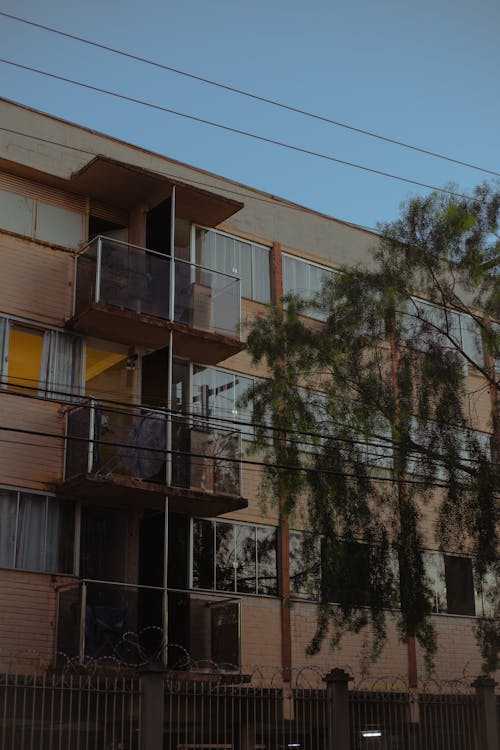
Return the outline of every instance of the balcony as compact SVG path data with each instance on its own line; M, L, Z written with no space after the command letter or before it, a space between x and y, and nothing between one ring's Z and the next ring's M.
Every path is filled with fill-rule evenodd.
M120 241L99 236L86 245L76 256L73 315L66 325L71 329L89 335L129 345L138 344L154 349L168 345L170 331L174 330L174 350L176 355L190 357L195 350L198 358L208 364L215 364L241 350L240 333L240 281L234 277Z
M241 437L239 432L207 428L203 422L189 422L186 418L174 415L170 417L165 411L131 406L110 406L91 398L84 404L70 408L66 416L66 443L64 481L58 486L58 492L74 497L122 503L127 502L146 507L163 507L164 496L168 495L170 510L179 513L202 514L213 516L247 507L247 501L241 497Z
M159 587L83 579L70 584L65 584L56 590L56 614L55 657L103 659L128 665L144 664L149 661L161 661L175 671L209 670L217 664L217 670L235 671L240 666L240 602L233 596L206 595L198 592L166 590ZM168 637L165 638L164 621L168 623Z

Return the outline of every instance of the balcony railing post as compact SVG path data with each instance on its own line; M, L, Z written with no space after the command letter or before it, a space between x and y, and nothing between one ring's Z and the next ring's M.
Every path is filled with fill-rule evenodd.
M87 597L87 585L84 580L82 583L81 601L80 620L79 643L79 659L80 663L83 663L85 655L85 631L86 619Z
M90 400L89 437L88 448L87 467L87 471L90 475L92 472L94 460L94 449L96 414L96 402L92 399Z
M102 239L100 235L97 239L97 263L96 274L95 297L95 303L98 303L100 298L101 276L101 271L102 249Z
M176 203L176 190L175 185L172 187L171 206L170 239L170 278L169 301L169 320L173 323L175 315L175 274L176 270L175 263L175 225Z

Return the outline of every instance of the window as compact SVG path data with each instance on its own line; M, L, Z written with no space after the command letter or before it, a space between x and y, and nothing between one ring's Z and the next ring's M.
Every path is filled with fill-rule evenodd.
M79 385L81 349L80 339L69 334L52 330L45 330L0 317L0 364L1 386L10 390L19 390L30 393L39 393L61 401L70 398L74 387Z
M57 573L73 573L74 563L73 559L75 527L74 518L74 508L69 504L49 496L0 488L0 566L5 567Z
M324 282L331 278L335 272L333 269L322 266L291 256L283 254L282 259L283 283L283 295L294 294L299 296L306 302L310 302L321 290ZM319 310L309 309L308 314L312 317L321 320L325 319L324 313Z
M370 593L370 581L372 569L370 548L368 544L352 541L339 541L332 550L330 540L323 538L321 554L321 588L323 601L336 602L340 600L340 593L344 587L344 581L347 577L353 582L348 592L343 591L343 600L352 607L368 605Z
M438 613L445 613L459 615L476 615L472 559L464 556L442 554L435 552L425 552L424 557L425 568L433 596L433 612Z
M291 595L298 598L318 600L321 575L321 544L319 539L312 539L311 535L297 531L291 531L289 537L289 564L290 586ZM307 545L312 545L312 549L306 549Z
M471 316L451 309L437 306L425 301L412 297L403 316L403 337L407 344L412 346L414 341L422 334L430 340L436 341L443 347L452 351L462 350L471 359L482 365L483 354L480 328ZM464 366L466 361L464 357Z
M242 296L252 299L258 302L266 303L270 302L270 273L269 248L223 233L207 229L197 228L195 238L196 263L202 266L240 278Z
M226 420L234 420L238 422L234 427L249 438L253 435L252 420L252 408L251 403L245 407L239 406L239 400L248 390L253 388L254 378L213 368L195 365L193 369L192 394L192 413L208 418ZM230 421L226 423L222 421L221 425L231 426Z
M59 206L4 190L0 190L0 228L5 230L51 243L73 248L77 248L84 239L84 213Z
M199 588L230 592L272 595L277 593L276 527L248 525L211 520L195 519L193 525L192 575L194 588Z
M490 457L490 446L491 434L474 430L448 426L448 433L456 439L457 457L464 465L477 465L477 453L479 452L486 457ZM435 477L440 480L447 480L447 473L445 467L446 454L437 424L430 421L420 425L416 417L412 417L410 428L411 439L418 445L431 446L431 451L435 453ZM407 468L408 472L416 474L424 472L425 457L416 450L409 455Z

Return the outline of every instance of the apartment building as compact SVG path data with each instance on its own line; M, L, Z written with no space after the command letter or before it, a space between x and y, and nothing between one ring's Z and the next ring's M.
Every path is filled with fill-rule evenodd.
M319 655L307 659L305 652L315 629L315 593L301 581L300 528L287 531L275 503L262 504L258 458L247 454L252 438L251 409L241 409L239 397L267 372L254 369L244 348L246 324L287 291L314 292L332 269L365 259L376 239L369 232L153 153L4 100L0 102L0 624L0 657L32 649L49 665L58 652L80 658L112 655L138 661L153 652L180 669L190 661L290 668L312 663L325 670L338 665L359 674L368 664L365 635L347 636L333 655L326 644ZM434 554L438 651L435 670L441 678L479 672L480 658L472 631L483 606L474 591L470 559ZM372 673L405 675L408 668L408 652L390 623L388 644ZM490 405L487 395L471 383L478 429L487 429ZM168 633L169 648L162 651L163 633ZM428 518L430 548L433 520Z

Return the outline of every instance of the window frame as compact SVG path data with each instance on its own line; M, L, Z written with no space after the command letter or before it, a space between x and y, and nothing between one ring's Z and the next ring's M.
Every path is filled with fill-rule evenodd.
M21 488L0 484L0 491L12 493L15 497L16 508L12 555L10 565L0 566L0 569L40 573L48 575L79 576L79 543L81 506L79 502L75 503L52 494L29 488ZM41 540L42 560L40 567L24 567L18 565L18 552L20 508L22 495L39 497L43 505L43 539ZM73 510L73 524L71 566L71 571L64 571L48 567L47 562L49 547L48 543L49 523L49 505L52 501L59 505L64 504Z
M470 556L457 553L443 552L435 550L424 550L424 568L432 596L431 601L432 615L445 615L455 617L471 617L478 618L484 616L484 606L482 600L482 593L476 590L474 579L474 559ZM466 612L448 611L450 607L450 600L448 590L452 586L447 581L448 573L446 563L446 559L455 559L469 562L472 585L472 591L469 591L469 596L474 606L474 613ZM435 572L428 574L432 559ZM446 609L439 608L441 599Z
M35 391L38 396L47 400L62 401L67 401L80 396L82 392L82 383L84 375L84 348L85 340L80 335L52 326L47 326L35 321L25 319L17 316L0 313L0 319L5 322L4 332L0 341L0 392L6 392L10 393ZM40 375L37 384L32 387L23 385L19 386L9 384L9 367L10 333L12 329L16 327L27 332L31 331L42 335L42 353L40 363ZM53 374L51 370L51 348L53 344L51 336L63 336L64 340L72 342L73 349L71 362L72 382L69 391L57 391L58 383L51 387L51 379ZM47 356L47 362L43 361L44 356ZM47 346L47 354L43 353Z
M340 273L339 269L300 257L290 253L282 252L281 257L282 285L282 290L283 296L292 295L296 295L306 303L310 302L317 294L321 292L321 288L324 282L322 281L320 286L317 290L312 289L308 290L309 298L303 296L298 289L285 289L285 264L286 258L296 263L303 264L308 268L315 268L319 269L330 277L334 275ZM308 308L304 315L321 322L327 319L321 311Z
M229 519L209 518L196 516L191 518L190 529L189 583L189 588L194 592L201 592L205 591L228 595L232 594L240 596L254 596L275 598L279 596L279 559L278 548L279 544L278 533L278 526L267 524L258 524L242 521L236 521ZM213 543L213 569L211 575L214 585L210 588L199 587L194 585L194 529L196 521L210 523L212 527ZM255 548L255 591L242 591L238 589L238 572L235 527L246 527L252 529ZM276 580L275 593L266 593L259 590L259 548L258 533L260 529L275 535L274 553ZM223 589L217 588L217 577L216 573L217 559L217 525L231 527L233 536L231 553L233 570L232 577L234 586L230 589Z
M251 292L250 296L243 294L243 286L242 269L238 270L234 265L231 274L240 280L240 293L242 298L248 299L256 302L259 304L270 304L272 298L271 289L271 261L270 257L271 247L267 245L253 241L242 236L232 234L226 231L213 228L198 224L193 224L193 229L191 239L191 262L197 265L196 253L197 231L210 232L216 235L222 236L238 242L250 245L251 250L250 253L250 274ZM254 291L254 248L267 251L268 262L269 280L267 291L267 300L256 299ZM219 268L213 268L212 270L221 272Z

